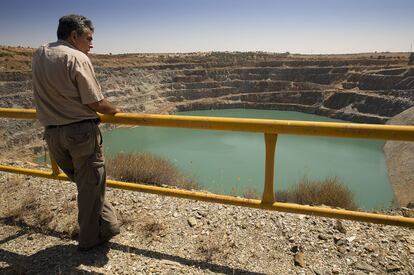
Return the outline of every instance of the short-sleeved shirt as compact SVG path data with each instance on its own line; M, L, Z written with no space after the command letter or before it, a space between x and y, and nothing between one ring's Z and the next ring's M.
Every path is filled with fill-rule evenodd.
M40 47L34 54L32 64L33 86L34 96L37 113L37 117L42 125L46 126L51 125L62 125L88 119L93 119L98 117L97 113L86 105L100 101L104 98L101 91L101 88L96 78L94 70L90 60L87 55L78 50L64 40L57 41Z

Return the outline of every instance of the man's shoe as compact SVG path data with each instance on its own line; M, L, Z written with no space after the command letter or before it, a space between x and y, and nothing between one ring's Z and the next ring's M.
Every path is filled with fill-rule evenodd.
M78 251L82 252L86 252L96 248L104 245L108 243L108 240L103 240L94 245L88 247L84 247L78 246Z
M82 252L86 252L98 247L103 246L103 245L108 243L110 239L111 239L115 236L119 234L121 232L118 230L114 232L111 232L109 235L103 236L100 237L100 241L94 245L88 247L84 247L78 246L78 251Z

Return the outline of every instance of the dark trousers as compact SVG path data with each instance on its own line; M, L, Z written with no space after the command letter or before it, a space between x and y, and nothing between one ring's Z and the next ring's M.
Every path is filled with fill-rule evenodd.
M79 243L79 247L91 247L100 242L107 237L119 232L119 223L114 209L110 203L105 200L106 176L105 166L102 148L102 136L97 123L91 120L75 123L63 126L58 126L46 127L45 133L45 137L51 156L55 159L57 164L66 174L70 179L76 183L78 192L77 201L78 205Z

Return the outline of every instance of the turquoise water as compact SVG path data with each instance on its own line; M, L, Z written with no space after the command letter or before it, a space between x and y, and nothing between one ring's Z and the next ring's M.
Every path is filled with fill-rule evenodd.
M260 195L263 188L264 172L265 146L263 134L166 128L154 127L117 128L104 133L105 147L106 154L113 154L117 152L148 152L169 159L188 175L196 179L205 189L218 194L241 194L249 188L256 189ZM336 177L350 188L355 194L359 206L366 209L388 208L392 199L392 192L388 179L382 146L385 142L374 140L330 138L328 137L313 137L286 135L279 135L276 147L275 178L275 190L281 190L286 189L304 177L312 179L323 179L327 177ZM221 110L198 111L178 113L178 115L280 119L335 122L342 121L314 115L294 112L263 110L227 109Z

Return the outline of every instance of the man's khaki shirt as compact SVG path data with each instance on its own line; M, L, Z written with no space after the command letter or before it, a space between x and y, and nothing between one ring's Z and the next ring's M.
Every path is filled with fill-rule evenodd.
M33 86L35 103L37 110L37 116L42 125L46 126L51 125L63 125L87 119L97 118L98 116L95 111L88 107L86 104L97 102L104 98L101 92L101 88L95 76L94 69L88 56L75 48L63 39L56 42L42 46L35 52L32 63Z

